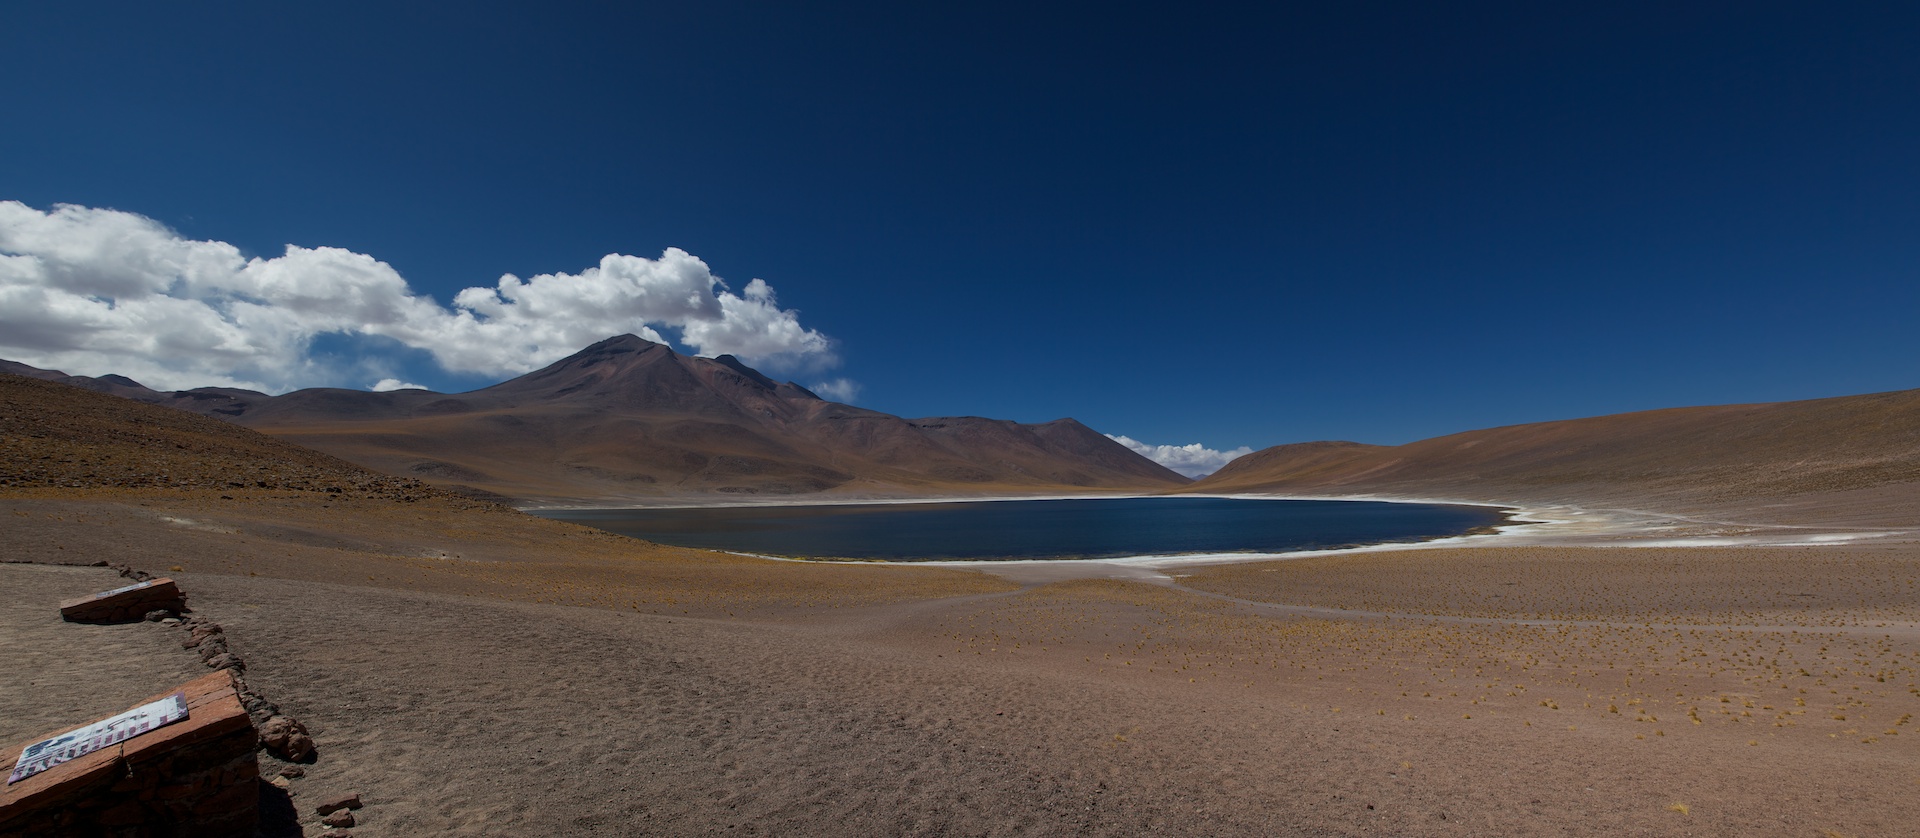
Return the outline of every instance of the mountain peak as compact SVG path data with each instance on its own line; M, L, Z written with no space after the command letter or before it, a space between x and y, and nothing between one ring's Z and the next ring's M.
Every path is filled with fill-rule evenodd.
M625 353L646 351L656 347L667 348L664 344L654 342L629 333L610 337L594 343L574 354L574 357Z
M667 357L678 357L670 347L628 333L601 340L550 365L533 375L566 369L582 369L631 356L643 356L663 349Z
M537 395L543 399L571 394L604 393L609 381L629 376L638 367L651 367L662 361L670 362L680 357L668 347L627 333L599 341L541 369L481 390L474 393L514 394L518 397Z

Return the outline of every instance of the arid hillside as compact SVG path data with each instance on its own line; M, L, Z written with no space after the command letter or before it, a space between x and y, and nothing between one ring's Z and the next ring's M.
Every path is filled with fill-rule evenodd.
M1237 460L1185 491L1294 493L1305 495L1389 495L1520 502L1655 504L1674 510L1791 510L1795 515L1920 519L1920 390L1782 403L1681 408L1478 430L1395 446L1324 442L1275 446Z
M12 491L58 489L94 491L128 489L301 492L357 499L452 501L465 508L483 506L433 490L420 481L389 476L231 424L177 410L107 396L66 385L0 373L0 486Z
M903 418L828 401L793 383L777 383L730 357L694 358L630 335L605 340L544 369L488 388L454 396L414 389L382 393L316 388L275 396L218 387L160 394L123 377L80 378L14 364L11 371L225 419L388 473L417 478L471 494L540 501L677 497L793 496L829 492L842 496L1051 493L1089 491L1157 491L1182 486L1189 481L1069 418L1033 425L975 417Z

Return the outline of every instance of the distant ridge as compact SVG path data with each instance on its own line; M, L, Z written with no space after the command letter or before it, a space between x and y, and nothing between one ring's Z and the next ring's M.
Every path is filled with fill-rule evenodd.
M1680 408L1477 430L1394 446L1320 442L1274 446L1238 459L1182 491L1401 496L1501 502L1652 505L1671 510L1795 510L1794 514L1920 526L1920 389L1783 403Z
M186 412L114 397L92 387L80 389L16 372L23 365L0 363L0 489L223 491L298 492L336 498L450 502L459 507L480 508L470 501L449 497L417 481L376 473L328 455L228 423ZM120 380L107 382L114 387L140 387Z
M5 361L0 369L229 420L377 470L481 494L541 502L610 502L693 496L749 498L830 493L841 496L991 495L1106 491L1149 492L1176 488L1190 481L1069 418L1033 425L976 417L903 418L825 400L793 382L776 382L731 356L700 359L628 334L601 341L542 369L484 389L452 395L422 390L371 392L320 387L275 396L223 387L159 393L121 376L75 377Z

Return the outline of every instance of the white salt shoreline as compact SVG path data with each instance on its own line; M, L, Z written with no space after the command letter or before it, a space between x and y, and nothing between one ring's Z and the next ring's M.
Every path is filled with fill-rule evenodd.
M1621 509L1595 509L1571 505L1533 506L1458 499L1368 495L1324 496L1241 493L1237 494L1130 495L852 500L817 503L734 504L730 506L795 506L1175 497L1275 500L1374 502L1485 507L1506 510L1509 523L1495 527L1496 531L1410 542L1388 542L1332 549L1253 553L1247 552L1144 555L1077 559L945 560L902 562L875 560L832 562L876 566L933 567L1016 570L1079 569L1083 572L1103 568L1129 575L1159 576L1155 571L1188 566L1299 559L1325 556L1413 550L1535 546L1568 546L1632 548L1836 546L1914 534L1908 531L1885 529L1838 531L1815 527L1704 521L1671 514ZM729 551L733 554L782 561L823 561Z
M1391 542L1334 549L1258 554L1239 553L1125 557L1079 561L1102 561L1153 569L1192 565L1284 560L1324 556L1412 550L1534 546L1628 547L1632 548L1834 546L1913 534L1902 530L1832 530L1801 526L1702 521L1677 515L1627 509L1597 509L1571 505L1536 506L1455 499L1368 495L1324 496L1251 494L1195 496L1277 500L1365 501L1490 507L1508 510L1509 524L1497 527L1495 531L1414 542ZM974 567L992 562L967 562Z

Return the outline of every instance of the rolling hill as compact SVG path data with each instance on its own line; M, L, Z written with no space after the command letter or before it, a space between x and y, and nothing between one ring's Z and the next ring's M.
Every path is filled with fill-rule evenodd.
M222 387L160 393L118 375L86 379L9 363L0 370L48 379L228 420L376 470L483 495L535 502L613 502L665 497L861 496L991 495L1100 491L1148 492L1176 488L1190 481L1069 418L1034 425L975 417L905 418L828 401L791 382L777 383L728 355L710 359L682 355L665 346L627 335L604 340L541 370L480 390L452 395L414 389L379 393L338 389L307 389L276 396Z
M1389 447L1337 441L1274 446L1245 456L1181 491L1216 493L1253 492L1310 495L1369 495L1535 503L1614 504L1701 512L1772 509L1829 518L1852 516L1920 525L1920 390L1779 403L1679 408L1476 430Z

